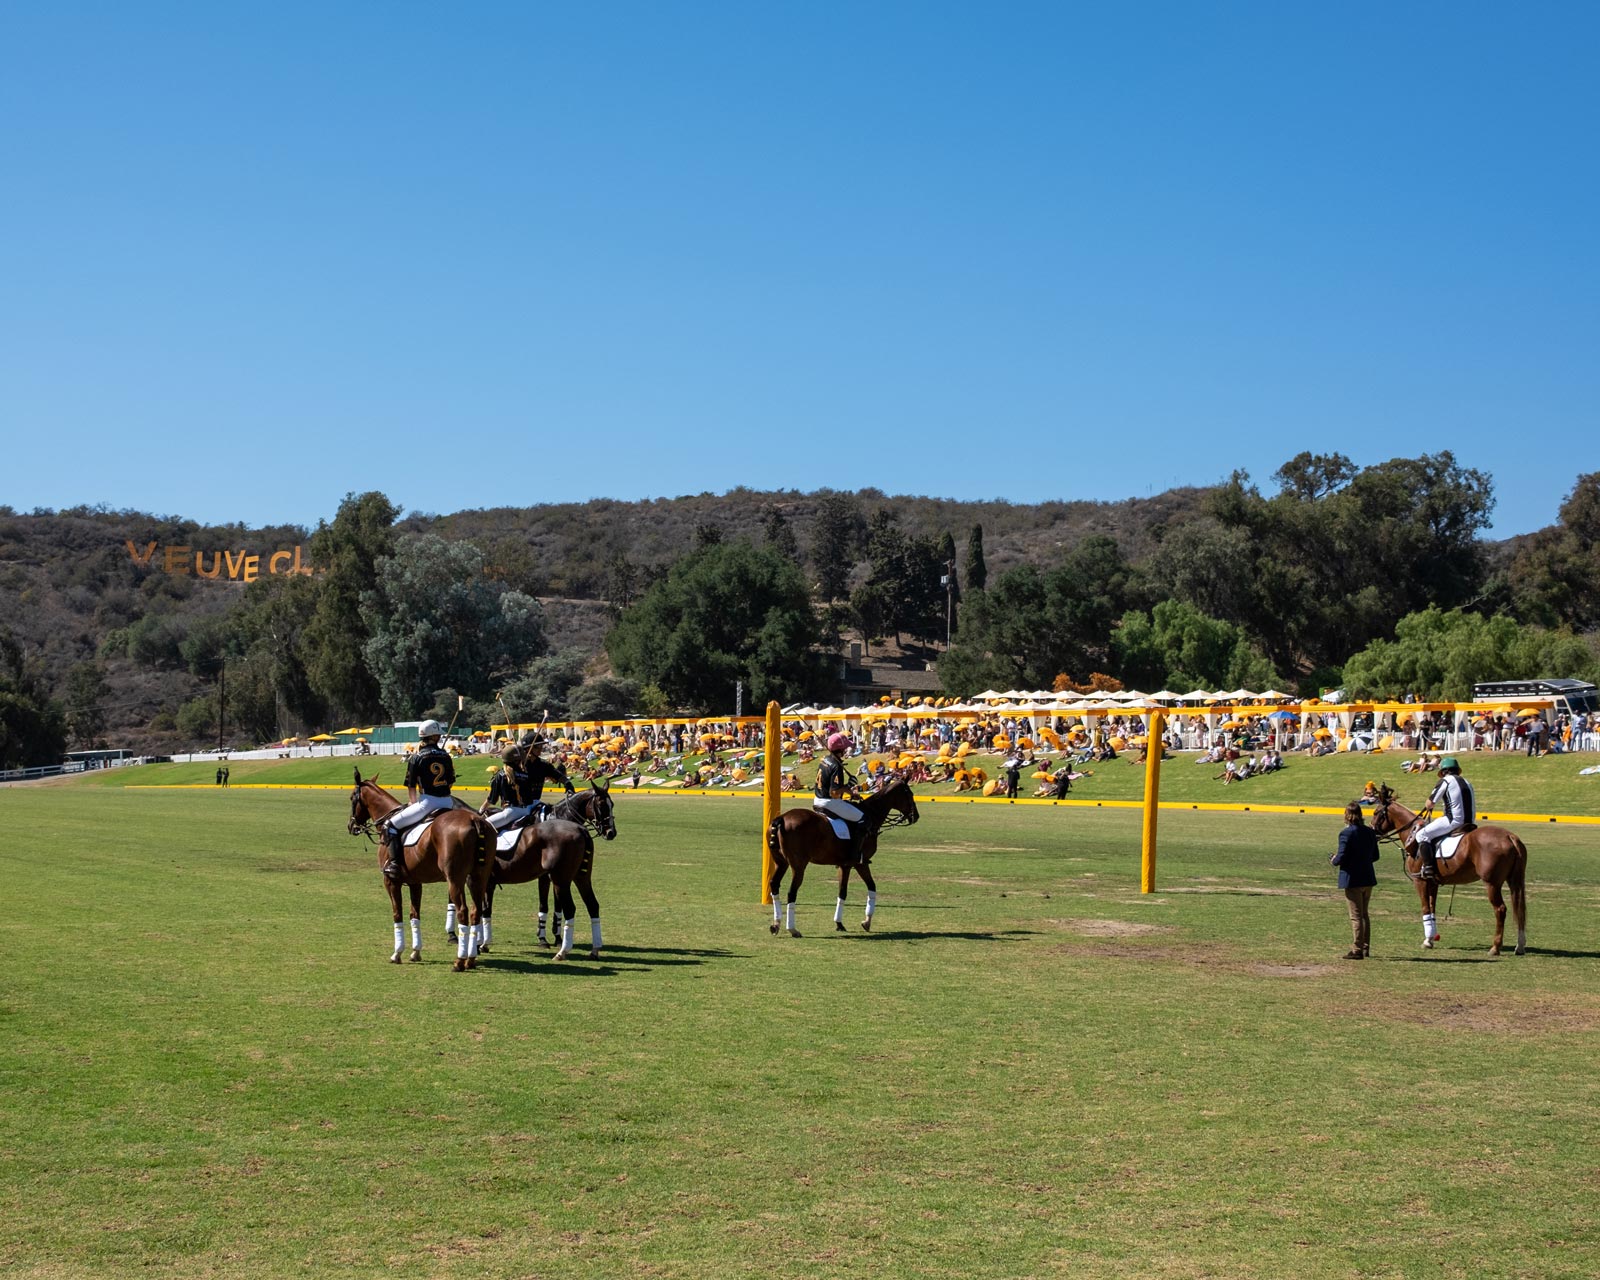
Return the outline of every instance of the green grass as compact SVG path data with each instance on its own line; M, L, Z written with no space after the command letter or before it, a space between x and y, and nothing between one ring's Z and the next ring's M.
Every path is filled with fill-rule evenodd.
M450 973L437 887L426 891L427 962L389 966L391 931L370 845L344 836L345 797L319 792L165 792L76 784L0 791L14 837L0 851L7 906L0 927L0 1273L26 1277L105 1275L734 1276L1591 1276L1600 1271L1593 1064L1600 1045L1600 874L1586 828L1529 831L1532 955L1488 959L1489 910L1478 892L1461 891L1440 952L1420 952L1415 899L1386 851L1375 901L1374 961L1339 964L1349 933L1327 860L1337 820L1260 814L1164 814L1158 894L1139 896L1137 812L929 805L919 826L884 837L877 932L858 932L861 892L853 886L849 934L831 932L832 882L810 877L801 895L802 940L770 937L758 893L756 806L717 800L619 801L620 838L598 857L608 954L557 966L531 944L531 890L502 895L495 948L478 973Z
M1390 783L1404 803L1421 808L1438 775L1405 775L1399 767L1407 755L1388 753L1371 756L1292 757L1284 770L1227 787L1215 780L1219 766L1197 765L1187 752L1164 762L1160 798L1169 803L1290 804L1339 807L1358 795L1367 779ZM1579 777L1579 769L1600 763L1600 754L1572 754L1530 759L1515 753L1466 753L1461 757L1482 811L1600 816L1600 775ZM236 785L261 783L349 785L353 761L340 758L290 761L238 761L231 766L231 782ZM103 771L86 775L76 784L109 787L156 784L214 784L215 765L171 763ZM1144 768L1119 760L1091 766L1094 775L1074 784L1072 798L1082 800L1137 800L1143 797ZM398 757L378 757L358 761L365 776L377 772L381 781L398 789L404 768ZM492 760L468 758L457 765L462 787L485 787ZM956 795L951 784L918 786L918 795ZM997 775L997 756L979 757L990 778ZM1024 795L1031 795L1037 785L1026 767L1023 772Z

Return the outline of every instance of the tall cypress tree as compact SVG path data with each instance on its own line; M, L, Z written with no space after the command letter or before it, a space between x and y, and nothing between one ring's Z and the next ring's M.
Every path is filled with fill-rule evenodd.
M963 576L967 585L974 590L985 590L987 575L983 546L983 532L981 524L974 524L969 534Z

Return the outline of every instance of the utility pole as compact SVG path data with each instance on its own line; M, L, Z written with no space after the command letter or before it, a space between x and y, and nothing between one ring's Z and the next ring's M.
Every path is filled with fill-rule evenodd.
M224 748L225 702L225 678L226 666L225 659L221 659L219 665L219 713L218 736L218 751L221 752Z
M742 717L743 713L743 680L736 680L736 704L735 713L736 717Z
M947 624L946 633L946 649L950 649L951 641L951 622L953 610L953 596L955 560L945 561L946 572L941 579L941 584L946 588L947 600L946 620Z

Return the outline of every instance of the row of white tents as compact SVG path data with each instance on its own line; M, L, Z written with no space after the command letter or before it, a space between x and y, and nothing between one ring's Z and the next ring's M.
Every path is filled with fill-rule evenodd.
M1139 710L1156 706L1171 709L1198 709L1208 705L1249 703L1275 705L1299 703L1298 697L1271 689L1259 692L1239 689L1228 691L1195 690L1181 694L1166 689L1149 694L1134 689L1088 695L1053 691L987 690L965 701L945 702L930 699L908 707L873 705L852 707L793 705L783 709L783 716L803 719L876 717L888 714L919 716L960 715L1028 715Z

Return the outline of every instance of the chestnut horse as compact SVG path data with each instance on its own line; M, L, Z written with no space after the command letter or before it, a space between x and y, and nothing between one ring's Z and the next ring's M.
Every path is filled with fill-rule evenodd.
M1495 914L1495 930L1490 955L1501 955L1507 908L1501 886L1508 888L1517 926L1516 955L1526 953L1526 873L1527 851L1521 839L1506 828L1495 825L1478 826L1464 835L1450 858L1437 860L1439 879L1432 882L1421 877L1421 859L1416 847L1416 833L1422 821L1417 815L1394 800L1394 792L1386 785L1380 787L1371 829L1381 838L1401 843L1404 871L1415 883L1423 911L1424 948L1437 944L1436 903L1438 888L1444 884L1467 884L1481 879Z
M464 902L470 892L472 905L471 926L462 930L454 970L475 968L485 899L493 860L495 833L486 820L468 808L445 810L431 821L415 844L404 849L403 883L410 889L412 940L411 961L421 961L420 895L422 883L445 882L451 900ZM355 785L350 800L349 834L376 838L376 825L405 804L377 784L376 778L362 779L358 768L354 771ZM390 962L400 963L404 942L400 882L384 876L393 911L395 947ZM385 864L385 850L379 842L378 866Z
M850 872L856 870L868 889L862 930L870 931L876 903L876 885L867 862L876 851L878 834L886 826L915 824L920 814L909 786L901 780L881 792L853 801L864 812L864 829L858 865L849 862L849 843L839 838L825 814L811 809L790 809L772 821L767 834L767 845L774 864L768 887L774 905L770 932L776 935L780 928L778 892L786 870L793 869L784 912L784 923L793 938L802 936L795 927L794 904L808 864L838 866L838 892L834 921L837 931L845 931L842 918Z

